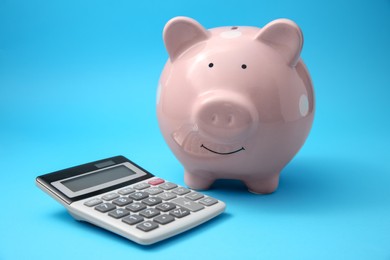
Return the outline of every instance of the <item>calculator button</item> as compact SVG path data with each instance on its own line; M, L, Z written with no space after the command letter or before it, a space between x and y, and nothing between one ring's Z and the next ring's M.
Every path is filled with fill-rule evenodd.
M179 198L173 199L171 202L177 205L185 208L191 211L195 212L203 209L204 207L201 205L193 201L180 197Z
M169 182L167 182L159 186L161 188L165 190L169 190L177 187L177 185L173 183Z
M199 203L200 203L206 206L210 206L215 204L219 201L215 199L210 197L205 197L207 198L204 198L200 200L199 199Z
M151 185L157 185L161 184L165 182L164 180L160 178L155 178L157 179L150 180L148 183Z
M189 210L182 208L179 208L175 209L169 212L169 214L175 217L180 218L184 217L190 214Z
M104 203L102 204L101 204L95 207L95 209L103 213L110 211L116 208L116 206L110 203Z
M175 208L176 208L176 205L172 203L168 202L164 202L166 203L163 203L157 206L156 208L161 211L166 212Z
M107 201L112 200L119 197L120 196L116 193L111 193L104 195L102 198L102 199Z
M137 212L146 208L146 205L139 203L133 203L129 205L125 208L128 210L129 210L133 212Z
M122 219L122 221L130 225L133 225L141 222L145 219L144 218L138 215L132 215L128 216Z
M124 206L130 203L132 203L132 199L131 199L127 197L121 197L119 198L118 198L112 201L112 203L118 206Z
M127 188L125 188L118 191L118 193L122 195L126 195L131 193L135 191L135 190L129 187Z
M176 195L170 192L164 192L166 193L159 194L158 197L159 197L166 201L169 200L170 200L177 197Z
M130 193L129 197L135 200L141 200L148 197L149 195L148 193L144 192L136 192L131 194Z
M183 195L189 193L190 191L189 189L182 187L177 187L179 188L174 188L176 189L172 190L172 192L177 194L179 195Z
M129 215L129 211L122 209L116 209L112 211L107 214L112 217L117 219Z
M170 215L166 214L162 215L161 215L153 219L153 221L163 225L167 224L175 220L175 218Z
M140 183L132 186L134 187L132 188L139 190L146 189L144 188L149 188L150 186L149 184L145 183Z
M102 200L98 198L94 198L94 199L89 200L85 202L84 201L84 205L89 206L87 207L91 207L99 204L103 202Z
M185 198L189 199L194 201L204 197L204 195L198 192L193 192L185 196Z
M162 202L162 199L158 197L151 197L147 198L143 200L142 199L142 203L143 203L149 206L153 206L158 204Z
M147 232L152 230L158 227L158 224L154 223L156 222L149 221L147 221L137 225L136 227L141 230Z
M151 195L155 195L163 192L163 190L157 187L150 187L152 188L145 189L144 192L146 192L150 194Z
M147 218L151 218L156 216L160 214L160 211L156 209L152 208L149 208L144 210L138 213L140 214L140 215Z

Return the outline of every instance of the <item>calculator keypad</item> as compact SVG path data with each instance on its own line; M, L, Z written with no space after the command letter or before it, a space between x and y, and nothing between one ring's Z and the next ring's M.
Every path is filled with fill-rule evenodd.
M177 219L180 219L202 210L206 207L208 207L218 203L218 200L208 197L201 193L182 187L170 182L166 182L160 178L154 178L147 182L143 182L121 189L116 192L109 193L99 198L92 198L83 204L88 207L92 207L103 214L107 214L111 217L120 220L126 224L134 226L138 229L147 232L157 229L161 225L167 225Z

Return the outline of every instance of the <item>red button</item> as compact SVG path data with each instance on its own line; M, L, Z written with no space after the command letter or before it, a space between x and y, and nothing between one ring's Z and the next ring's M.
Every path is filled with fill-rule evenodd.
M157 179L150 180L148 183L152 185L157 185L161 184L165 182L164 180L160 178L155 178Z

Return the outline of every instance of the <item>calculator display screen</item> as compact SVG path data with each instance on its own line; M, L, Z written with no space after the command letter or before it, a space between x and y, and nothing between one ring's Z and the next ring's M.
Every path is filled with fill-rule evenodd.
M124 165L119 166L103 170L64 181L60 182L65 186L71 191L76 192L112 181L125 177L128 177L137 173L133 171Z

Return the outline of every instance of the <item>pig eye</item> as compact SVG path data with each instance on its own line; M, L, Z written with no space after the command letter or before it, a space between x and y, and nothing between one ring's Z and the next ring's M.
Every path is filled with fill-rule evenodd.
M211 68L215 65L213 63L209 63L208 67L209 66Z
M242 64L241 67L242 69L246 69L247 67L247 65L246 64Z

